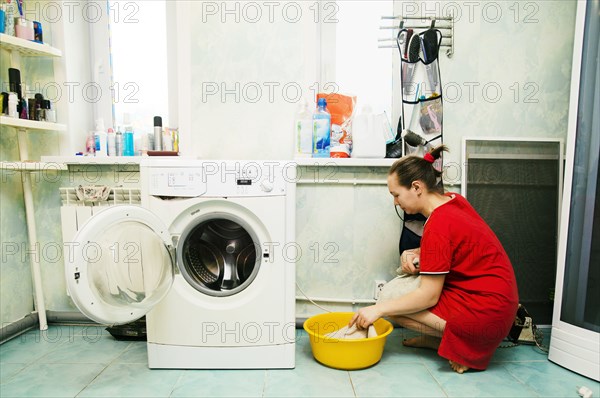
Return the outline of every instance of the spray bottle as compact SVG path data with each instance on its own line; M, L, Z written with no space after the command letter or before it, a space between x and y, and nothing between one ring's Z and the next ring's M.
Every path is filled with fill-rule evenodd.
M117 127L117 131L115 135L115 156L123 156L123 135L121 131L120 132L120 127Z

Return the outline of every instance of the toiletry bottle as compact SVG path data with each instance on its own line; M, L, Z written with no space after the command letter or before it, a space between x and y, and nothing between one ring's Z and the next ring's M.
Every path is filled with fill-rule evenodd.
M171 129L164 129L162 133L162 150L165 151L173 151L173 145Z
M12 0L7 0L6 4L5 5L5 13L6 17L5 22L5 31L4 33L11 36L15 36L15 27L14 22L15 16L15 12L14 3L10 1Z
M311 157L312 153L313 121L308 102L304 99L300 106L295 118L294 129L294 133L295 151L294 156L299 158L302 157Z
M86 140L86 156L94 156L95 154L95 143L94 132L90 132L87 137Z
M318 158L330 158L330 139L331 117L327 109L327 104L326 99L320 98L318 101L317 108L313 116L313 147L312 156Z
M45 106L46 121L49 122L56 123L56 111L52 108L51 101L49 100L44 100Z
M179 133L177 128L171 128L167 130L169 130L173 145L173 151L178 153L179 151Z
M104 128L104 122L102 118L96 120L95 132L94 130L95 146L96 156L107 156L107 134Z
M135 156L134 137L134 133L132 127L130 123L130 114L126 113L123 118L124 122L125 130L123 134L123 156Z
M115 135L115 156L123 156L123 136L121 130L120 132L120 127L117 127L117 131Z
M116 151L116 136L114 130L110 127L107 132L107 140L108 152L108 156L117 156Z
M15 92L10 92L8 98L8 116L14 118L18 118L19 116L17 108L18 106L18 96Z
M21 99L21 114L18 116L22 119L29 119L29 107L28 109L29 103L28 98L23 93L23 99Z
M154 119L154 150L159 151L163 150L162 143L162 118L159 116L155 116Z
M5 33L6 12L5 9L6 5L3 3L4 4L0 4L0 33Z

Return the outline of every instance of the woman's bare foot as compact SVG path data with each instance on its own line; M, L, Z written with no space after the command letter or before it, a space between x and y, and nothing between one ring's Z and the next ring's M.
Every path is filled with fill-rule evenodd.
M469 369L467 366L459 364L455 362L450 360L449 363L453 370L458 373L461 374L468 370Z
M427 335L421 335L416 337L404 340L403 345L411 347L422 348L427 348L436 350L440 347L441 338Z

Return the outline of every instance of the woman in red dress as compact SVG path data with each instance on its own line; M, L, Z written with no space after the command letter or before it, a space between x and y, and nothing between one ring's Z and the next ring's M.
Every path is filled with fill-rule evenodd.
M444 192L439 180L441 172L435 169L433 164L447 148L441 145L423 157L409 156L396 161L388 173L388 188L394 199L394 203L410 214L422 213L427 218L419 249L404 252L401 257L402 268L405 272L422 275L419 288L399 298L363 308L353 315L350 325L355 323L360 327L367 327L380 317L389 317L404 327L421 332L421 336L406 340L404 345L436 349L439 355L448 359L453 370L461 374L470 368L481 370L486 369L499 343L507 336L515 318L518 305L517 285L512 266L504 249L494 233L468 202L459 194Z

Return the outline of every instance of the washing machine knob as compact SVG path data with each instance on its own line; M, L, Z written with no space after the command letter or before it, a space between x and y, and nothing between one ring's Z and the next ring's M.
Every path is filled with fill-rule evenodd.
M267 180L263 180L260 184L262 191L267 192L271 192L273 189L274 188L273 183L272 183Z

